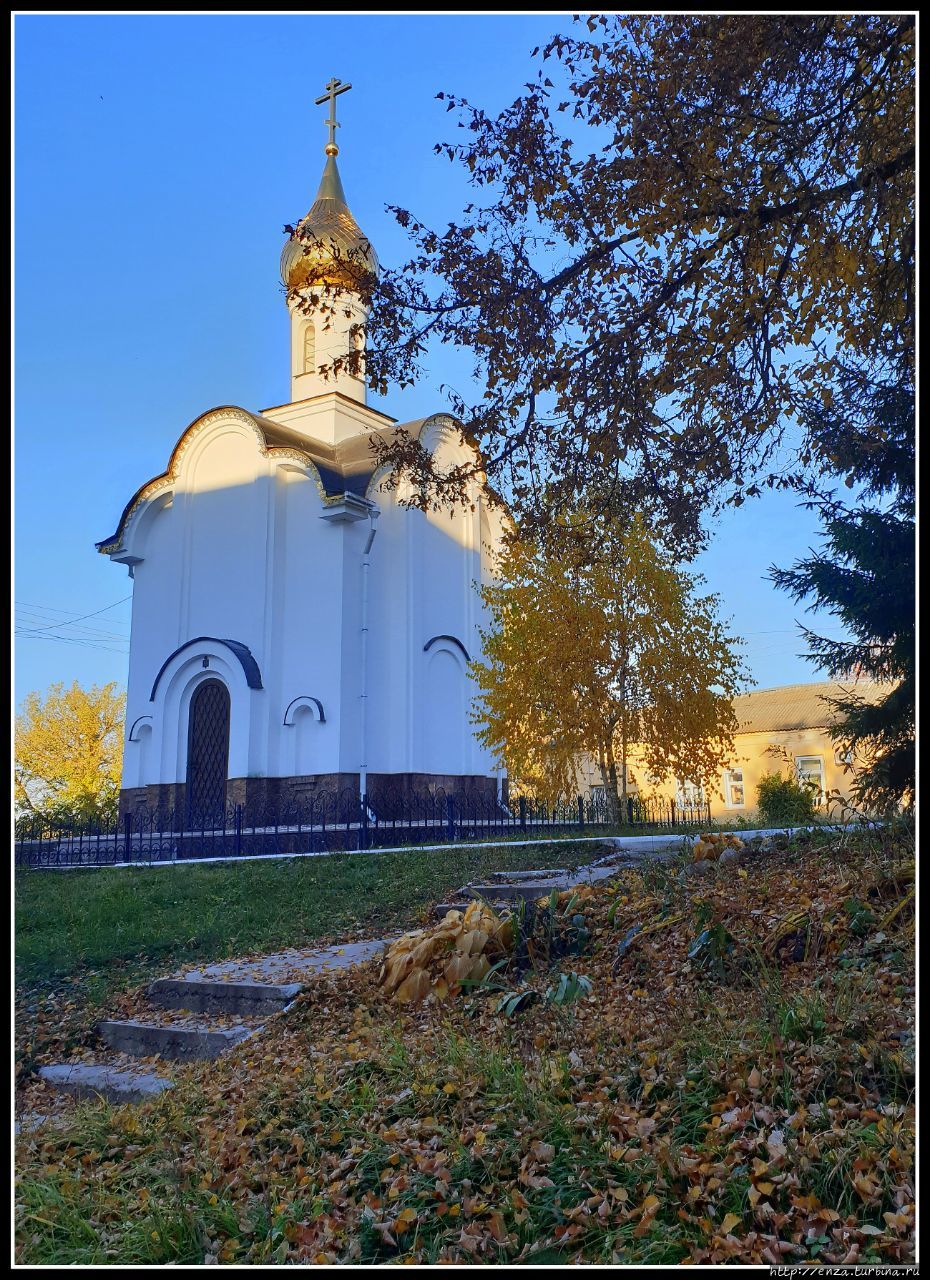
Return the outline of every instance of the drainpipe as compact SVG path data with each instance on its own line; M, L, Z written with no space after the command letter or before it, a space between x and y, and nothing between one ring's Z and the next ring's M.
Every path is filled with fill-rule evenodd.
M359 780L360 797L364 800L367 794L367 779L368 775L367 756L367 698L368 665L367 661L368 643L368 589L371 548L376 534L374 523L380 513L372 506L368 513L370 529L363 552L361 564L362 579L361 584L360 669L360 751Z

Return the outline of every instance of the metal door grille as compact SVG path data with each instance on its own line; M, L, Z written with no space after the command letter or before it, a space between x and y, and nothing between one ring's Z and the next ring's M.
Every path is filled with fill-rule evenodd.
M210 679L199 685L192 698L189 717L187 786L189 818L191 825L206 824L210 825L222 819L225 812L229 743L230 698L225 685L218 680Z

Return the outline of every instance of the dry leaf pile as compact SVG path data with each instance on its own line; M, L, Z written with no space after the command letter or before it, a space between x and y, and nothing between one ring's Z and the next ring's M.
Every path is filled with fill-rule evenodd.
M482 901L476 900L463 911L453 910L448 912L441 923L433 928L408 932L391 944L380 972L380 980L386 993L399 1003L417 1002L431 997L442 1000L461 991L463 982L479 982L488 974L494 962L512 951L516 935L515 921L511 915L499 915Z
M694 861L706 860L711 861L718 860L726 850L742 851L746 847L744 841L732 833L713 833L701 835L695 843L692 856Z
M499 961L512 958L521 932L516 916L510 912L499 913L477 898L463 911L453 909L435 926L406 933L390 945L378 978L386 994L399 1004L410 1004L432 999L441 1001L481 982ZM591 886L585 885L578 888L554 893L552 906L547 899L538 904L522 926L525 961L536 967L548 961L558 949L558 938L553 936L553 923L558 927L560 914L568 908L580 915L592 897ZM534 921L544 923L542 928L534 929Z

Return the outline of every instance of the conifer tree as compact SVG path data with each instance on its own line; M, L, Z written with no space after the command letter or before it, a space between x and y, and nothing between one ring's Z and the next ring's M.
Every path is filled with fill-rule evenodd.
M772 569L771 578L798 601L808 600L837 617L856 639L850 641L827 639L804 627L812 662L836 679L864 676L889 684L889 691L875 704L857 695L853 681L845 695L832 701L840 717L831 732L859 758L853 796L871 810L913 801L915 774L915 644L916 572L913 386L906 382L880 386L850 372L840 398L828 409L819 407L808 416L808 431L819 458L850 485L861 485L861 499L852 506L839 501L832 493L815 494L805 505L821 511L825 540L820 550L786 570Z

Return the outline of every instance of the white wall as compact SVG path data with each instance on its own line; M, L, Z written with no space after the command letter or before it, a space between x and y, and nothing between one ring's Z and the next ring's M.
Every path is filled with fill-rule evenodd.
M127 725L151 716L151 730L126 735L124 786L182 782L186 772L187 710L197 682L210 677L223 679L231 694L230 776L291 776L297 773L357 772L362 761L359 727L361 558L370 523L339 523L321 519L325 508L316 472L293 457L264 453L262 435L242 410L209 413L191 428L161 489L132 515L115 558L135 561ZM467 714L474 689L458 646L444 641L423 649L434 636L452 636L476 657L481 608L473 583L489 566L482 562L481 543L499 529L476 490L476 511L425 514L400 506L397 496L374 484L370 493L380 510L371 554L368 653L368 768L371 773L494 774L494 762L475 742ZM261 672L263 689L250 689L241 664L222 639L247 645ZM452 432L428 423L427 445L452 462L461 446ZM157 673L170 654L196 637L213 637L176 654L160 680L154 704L148 699ZM305 702L284 724L286 711L297 698Z

